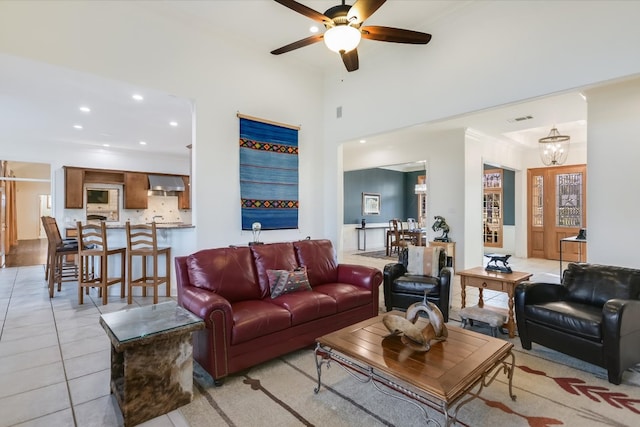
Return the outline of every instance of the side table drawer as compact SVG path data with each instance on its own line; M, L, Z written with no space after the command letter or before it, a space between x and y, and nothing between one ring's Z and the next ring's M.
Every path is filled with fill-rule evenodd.
M466 277L465 282L466 286L470 286L479 288L492 290L497 291L506 291L503 288L503 282L473 277Z

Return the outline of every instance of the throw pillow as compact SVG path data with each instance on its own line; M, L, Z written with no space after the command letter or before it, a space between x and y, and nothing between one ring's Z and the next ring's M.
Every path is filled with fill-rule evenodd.
M267 274L269 281L271 296L272 299L284 294L311 289L307 275L306 268L301 267L292 271L282 270L267 270Z
M408 246L407 274L414 275L423 275L437 277L439 273L439 266L440 252L445 249L441 247Z

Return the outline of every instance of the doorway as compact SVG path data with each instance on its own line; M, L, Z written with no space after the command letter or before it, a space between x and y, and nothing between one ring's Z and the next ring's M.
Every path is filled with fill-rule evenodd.
M528 169L528 257L560 260L560 245L561 239L578 235L581 228L586 228L586 165L573 165L544 168ZM562 248L562 255L563 261L573 261L577 262L586 260L586 247L576 242L565 242Z
M2 170L0 176L0 186L3 190L4 196L0 214L3 220L4 267L17 267L43 264L46 262L47 240L42 232L41 217L43 213L51 213L51 168L49 164L11 161L1 160Z

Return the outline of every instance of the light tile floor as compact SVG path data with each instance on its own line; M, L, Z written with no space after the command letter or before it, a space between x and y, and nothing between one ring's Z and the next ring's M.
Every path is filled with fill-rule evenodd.
M94 289L83 305L77 304L77 286L72 282L63 283L62 292L56 292L53 299L49 299L44 274L44 266L37 266L0 269L0 427L13 426L118 426L123 424L121 413L109 390L110 372L110 343L99 323L100 314L129 308L125 299L120 299L118 286L111 287L108 304L103 306ZM511 258L510 264L514 270L534 272L533 280L558 282L558 263L554 261ZM189 426L179 411L173 411L142 424L148 427ZM343 262L368 265L382 269L390 261L363 257L352 253L343 255ZM485 301L491 304L506 307L506 294L497 292L485 292ZM459 277L455 276L451 305L460 307L460 292ZM134 306L152 304L152 297L134 297ZM477 292L469 288L467 295L469 304L477 298ZM161 297L160 302L176 298ZM174 283L171 295L176 295Z

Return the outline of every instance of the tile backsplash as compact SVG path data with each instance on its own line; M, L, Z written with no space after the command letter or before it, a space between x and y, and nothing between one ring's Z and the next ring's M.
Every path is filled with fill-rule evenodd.
M134 224L145 223L151 222L155 219L156 223L177 223L192 224L192 215L191 210L180 210L178 207L178 196L170 196L148 195L148 209L121 209L119 212L119 221L107 221L112 224L117 223L123 224L129 221ZM65 226L75 226L75 221L86 221L87 211L79 209L66 209L64 213L64 217L63 221ZM119 206L122 207L122 198L119 202Z
M178 196L166 196L150 195L148 198L148 205L147 209L129 210L123 210L121 217L122 222L130 221L132 223L145 223L152 222L155 216L155 222L160 223L191 223L191 210L180 210L178 207Z

